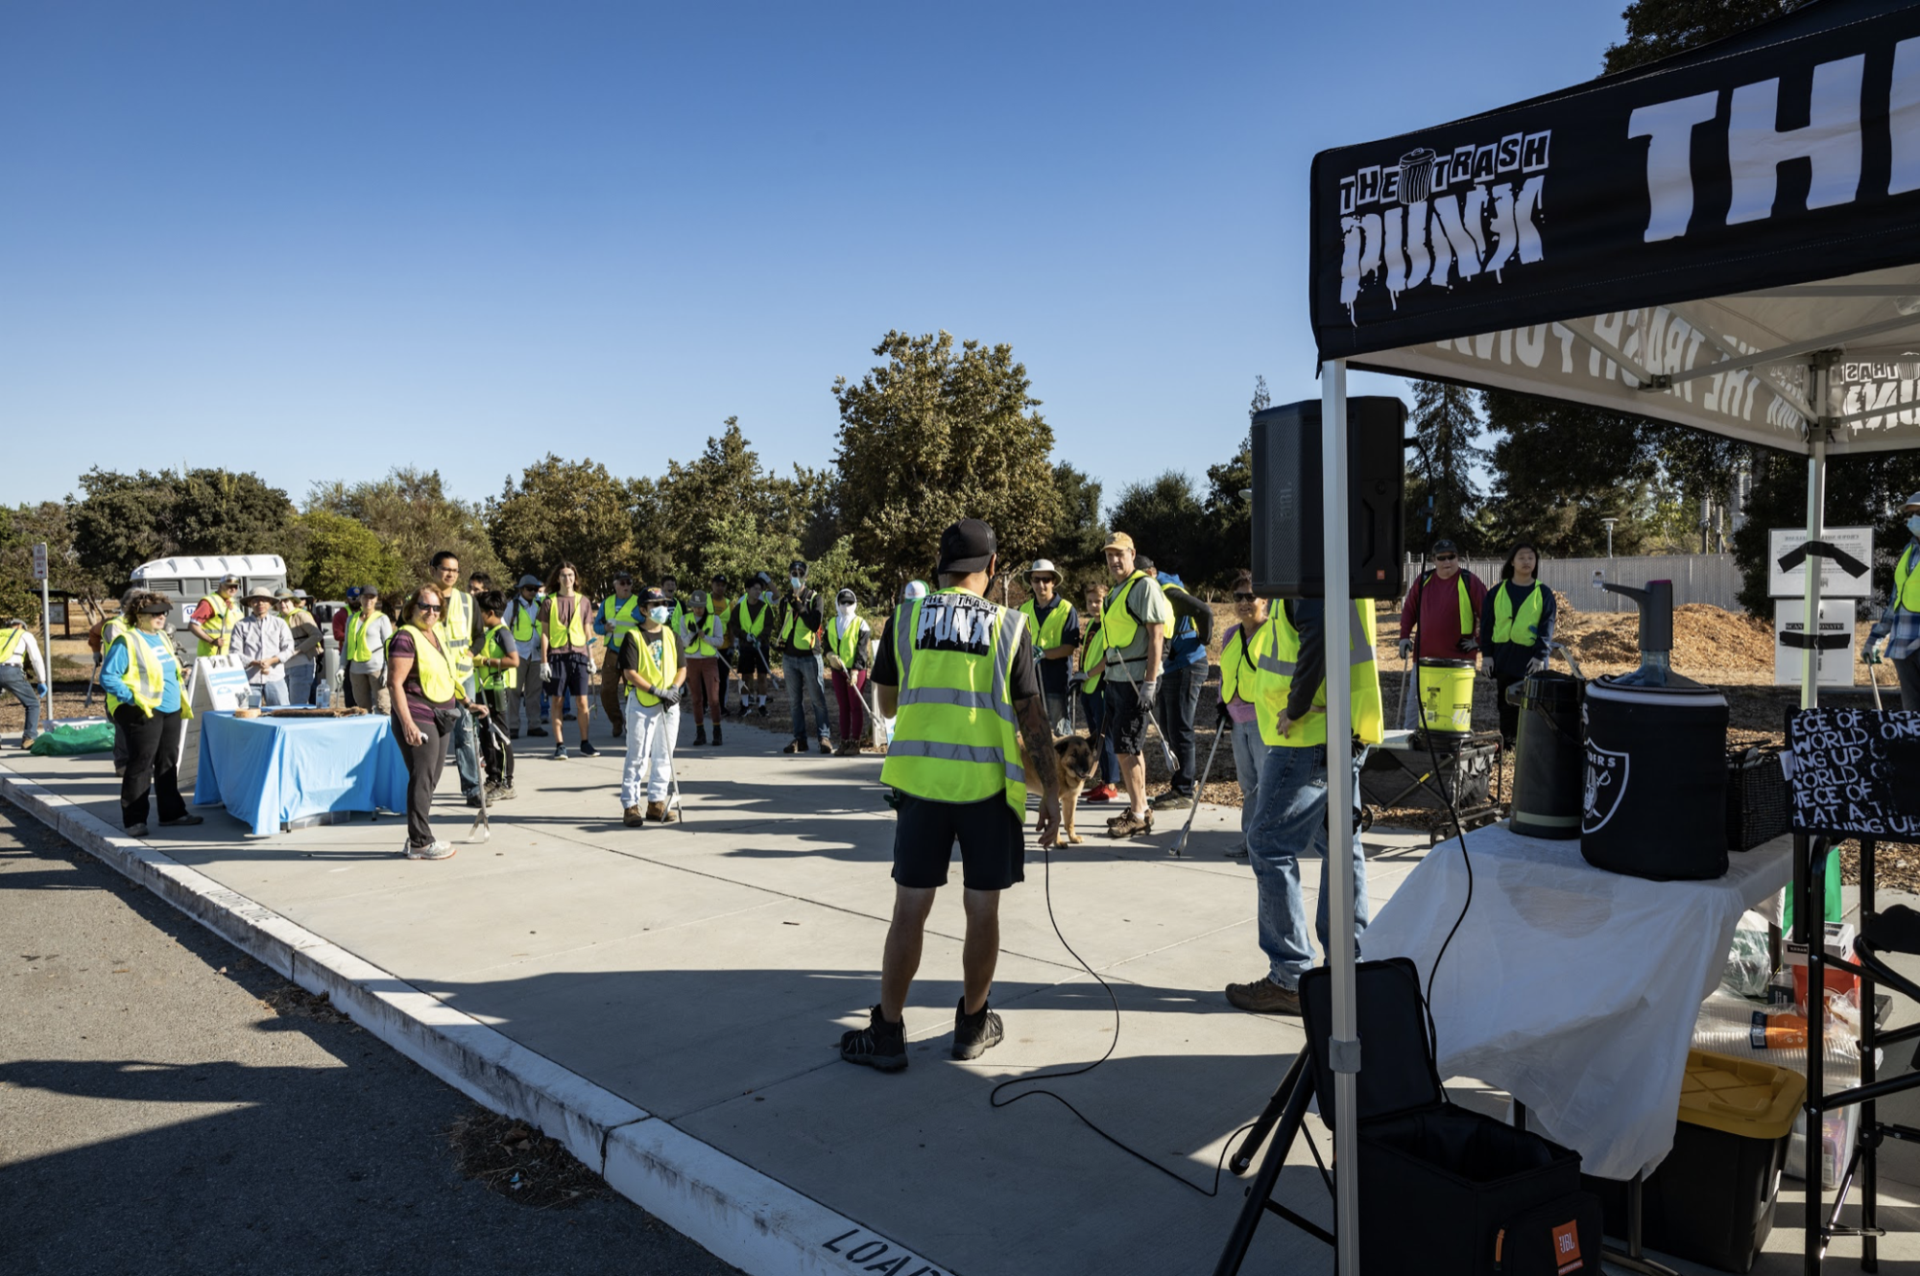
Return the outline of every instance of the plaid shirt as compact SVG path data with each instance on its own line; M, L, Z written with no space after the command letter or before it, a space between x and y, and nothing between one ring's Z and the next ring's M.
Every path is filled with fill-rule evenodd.
M1890 636L1885 652L1886 658L1896 660L1905 658L1920 649L1920 612L1905 611L1900 605L1898 591L1890 599L1881 619L1870 632L1870 638L1884 634Z

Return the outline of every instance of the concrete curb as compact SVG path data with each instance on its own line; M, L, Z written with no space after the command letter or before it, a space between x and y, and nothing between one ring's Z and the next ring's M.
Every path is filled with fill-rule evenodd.
M125 836L76 805L0 764L0 795L128 878L310 992L323 993L354 1022L481 1105L531 1123L560 1141L624 1196L725 1260L756 1276L839 1276L856 1271L897 1276L952 1276L949 1271L712 1147L252 900L139 841Z

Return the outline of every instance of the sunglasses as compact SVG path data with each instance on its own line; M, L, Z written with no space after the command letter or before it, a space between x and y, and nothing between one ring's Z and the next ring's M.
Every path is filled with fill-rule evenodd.
M1257 596L1252 593L1235 593L1233 597L1236 603L1251 603L1255 601Z
M442 606L420 603L415 605L415 610L420 612L435 613L440 613L442 610Z
M1457 561L1457 555L1447 554L1445 555L1436 555L1434 559L1435 563L1448 563Z

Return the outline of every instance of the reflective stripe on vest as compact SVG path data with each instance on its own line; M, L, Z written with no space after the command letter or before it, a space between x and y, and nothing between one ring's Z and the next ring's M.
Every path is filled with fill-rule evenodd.
M600 608L600 617L609 629L606 638L609 650L618 651L627 634L639 628L640 600L637 593L630 595L623 605L615 594L604 599Z
M751 638L758 638L764 631L772 604L764 600L759 605L758 616L753 615L751 603L743 599L738 606L738 617L735 623L740 631Z
M1920 547L1910 543L1896 564L1894 598L1901 610L1920 613L1920 563L1916 563L1916 549Z
M556 595L548 599L548 618L546 626L547 641L550 649L570 646L583 647L587 646L584 599L578 595L567 598ZM572 615L563 623L561 619L560 604L563 600L572 605Z
M472 596L457 589L443 594L443 611L439 626L456 679L463 683L473 672L471 644L473 612Z
M724 635L725 618L717 613L709 616L703 628L697 633L689 632L688 657L693 658L710 658L718 655Z
M1026 790L1011 692L1013 663L1027 639L1025 616L963 591L950 588L900 605L888 631L894 644L900 691L894 737L883 765L882 782L924 800L959 803L984 801L1000 792L1018 819L1025 818Z
M478 687L490 690L504 690L517 688L518 682L518 668L512 667L476 666L475 674ZM495 625L486 631L480 655L489 660L505 658L509 649L505 640L508 632L503 625Z
M195 657L225 654L230 644L230 632L235 614L239 609L237 605L229 605L221 594L216 593L202 597L201 602L210 606L212 610L211 616L201 623L201 628L214 635L217 641L211 644L204 639L199 640Z
M1544 607L1543 585L1536 581L1518 608L1517 619L1512 599L1512 582L1504 581L1495 587L1493 641L1497 644L1511 643L1531 648L1535 644Z
M455 699L459 684L454 675L452 662L443 650L415 625L409 624L401 627L399 633L411 634L415 652L414 671L424 696L430 703L441 704Z
M156 646L130 629L124 629L114 642L128 648L129 666L125 680L134 697L132 703L150 719L164 699L167 666L172 664L178 682L178 659L170 638ZM194 716L183 686L180 690L180 711L184 719ZM110 692L105 695L110 718L122 703Z
M1283 737L1277 730L1278 717L1286 707L1300 652L1300 636L1280 605L1255 640L1258 716L1263 742L1270 746L1307 747L1326 744L1327 734L1325 678L1315 693L1308 714L1293 723ZM1371 600L1354 601L1356 622L1349 627L1348 661L1353 730L1365 744L1377 744L1384 738L1383 711L1374 654L1376 633Z
M652 641L644 631L635 629L627 640L636 646L636 669L651 687L670 686L678 672L678 646L663 627L658 631L662 657L656 662L651 651ZM624 690L644 707L656 706L661 702L657 695L641 690L623 679Z
M1057 600L1043 623L1038 617L1034 600L1029 599L1017 609L1026 616L1029 631L1035 635L1035 644L1040 654L1063 645L1066 626L1071 608L1062 600Z
M827 626L828 645L850 672L856 661L858 645L865 639L868 630L865 622L856 615L851 625L847 626L844 633L839 632L841 627L838 616Z
M1127 607L1126 603L1136 582L1147 581L1149 587L1158 587L1142 572L1136 571L1111 594L1102 611L1102 629L1107 635L1107 648L1116 654L1116 658L1130 646L1139 631L1139 623Z
M347 657L349 661L366 663L372 659L372 652L366 640L365 631L372 617L364 613L353 613L347 620Z

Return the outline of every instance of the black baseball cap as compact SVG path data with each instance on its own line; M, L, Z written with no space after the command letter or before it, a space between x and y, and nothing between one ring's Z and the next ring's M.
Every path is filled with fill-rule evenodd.
M666 605L669 601L663 590L657 587L645 589L641 596L643 603L649 607L657 605Z
M803 578L807 576L808 570L808 564L803 560L796 559L790 564L789 571L790 576Z
M1432 544L1432 553L1436 555L1443 553L1457 553L1457 546L1451 539L1441 538Z
M138 608L138 613L142 615L163 615L170 614L171 610L170 605L163 601L153 601L149 600ZM22 623L15 620L14 624L18 625Z
M997 551L997 541L992 528L982 520L963 519L946 529L941 535L938 571L943 574L964 574L986 570Z

